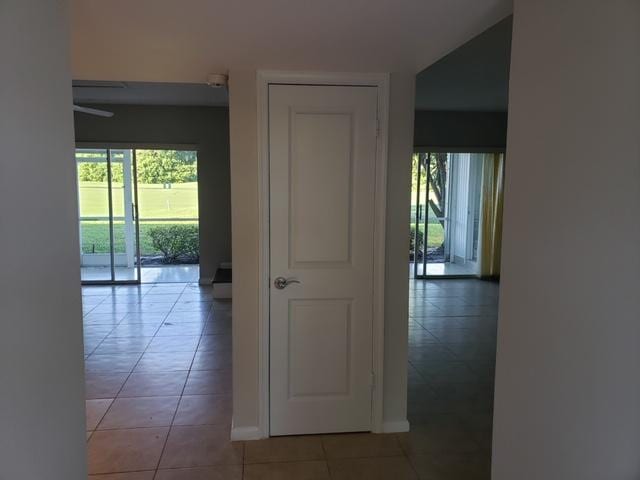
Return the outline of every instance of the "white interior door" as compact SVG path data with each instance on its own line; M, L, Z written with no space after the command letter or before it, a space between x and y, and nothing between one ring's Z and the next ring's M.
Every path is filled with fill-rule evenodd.
M270 85L269 93L270 235L270 435L304 434L371 430L374 209L377 121L377 87L352 86ZM295 281L279 289L273 282L279 277Z

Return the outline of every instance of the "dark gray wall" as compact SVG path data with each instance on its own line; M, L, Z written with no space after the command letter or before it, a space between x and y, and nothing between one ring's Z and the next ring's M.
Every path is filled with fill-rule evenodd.
M420 72L416 77L416 110L475 112L507 111L512 27L512 16L506 18Z
M466 148L470 149L483 148L505 148L506 144L507 124L507 112L469 112L447 111L416 111L414 126L414 147Z
M228 107L159 106L117 105L94 105L116 113L111 119L75 113L75 130L76 142L110 142L196 145L198 152L198 174L201 257L200 262L200 279L210 279L221 262L231 262L230 192Z

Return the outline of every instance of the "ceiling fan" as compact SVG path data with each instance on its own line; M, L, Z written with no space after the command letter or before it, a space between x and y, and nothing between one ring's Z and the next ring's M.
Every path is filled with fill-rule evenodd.
M73 111L76 112L88 114L96 116L109 118L114 116L114 113L109 111L86 107L74 104L73 107Z
M122 89L127 87L126 83L122 82L108 81L92 81L74 80L71 85L75 89ZM114 113L109 111L93 108L81 106L74 103L72 111L102 117L109 118L114 116Z

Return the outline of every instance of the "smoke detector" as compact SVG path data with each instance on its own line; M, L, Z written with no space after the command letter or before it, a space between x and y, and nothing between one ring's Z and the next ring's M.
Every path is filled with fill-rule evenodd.
M207 85L213 88L222 88L227 86L228 82L228 76L225 74L210 74L207 78Z

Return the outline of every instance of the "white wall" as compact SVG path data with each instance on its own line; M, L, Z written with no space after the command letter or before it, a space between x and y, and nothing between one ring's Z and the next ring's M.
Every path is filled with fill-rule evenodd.
M395 73L391 75L390 94L389 137L387 176L386 247L385 280L385 335L383 429L390 431L396 431L408 426L406 418L407 410L407 359L408 337L408 278L407 266L409 235L409 227L406 214L410 209L411 159L413 152L413 135L415 75L410 73Z
M86 479L82 336L75 172L73 153L73 125L68 50L67 6L65 1L3 0L0 4L0 56L2 60L0 90L0 249L2 256L0 271L0 479L78 480Z
M259 395L258 373L259 341L258 301L260 288L258 271L259 265L259 218L258 199L259 193L257 127L257 87L255 70L231 71L229 77L229 100L232 228L233 298L233 428L253 429L256 436L259 423Z
M640 2L633 0L592 1L516 0L511 70L500 313L499 320L492 473L493 480L595 480L640 479L640 377L638 373L640 345L640 71Z
M245 429L242 434L256 433L259 422L258 346L259 238L257 126L256 70L230 71L230 73L230 120L232 235L233 240L232 259L234 271L233 292L233 334L234 429ZM405 212L409 211L410 160L412 152L415 74L409 73L396 73L391 76L390 99L389 154L387 200L385 320L384 394L383 421L388 429L406 428L408 287L406 260L408 248L408 224Z

